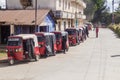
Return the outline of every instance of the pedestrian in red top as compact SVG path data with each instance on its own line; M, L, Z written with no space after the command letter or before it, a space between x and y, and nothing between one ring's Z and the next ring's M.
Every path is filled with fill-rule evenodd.
M99 27L96 27L96 38L98 38Z

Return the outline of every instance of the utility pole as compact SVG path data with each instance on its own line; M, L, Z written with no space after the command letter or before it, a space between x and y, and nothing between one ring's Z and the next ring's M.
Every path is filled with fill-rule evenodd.
M35 28L37 25L37 0L35 0Z
M75 24L76 28L78 27L78 23L77 14L77 0L75 0L76 6L75 18L75 22L76 26Z
M114 0L112 0L112 24L116 23L114 21Z

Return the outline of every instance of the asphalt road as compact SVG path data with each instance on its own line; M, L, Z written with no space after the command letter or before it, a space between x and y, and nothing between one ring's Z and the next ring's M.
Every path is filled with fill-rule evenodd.
M79 45L74 47L70 47L69 51L65 54L57 54L56 56L52 56L44 59L44 58L39 60L38 62L28 62L26 61L22 62L18 62L14 65L9 67L7 63L0 63L0 80L120 80L120 40L113 32L108 29L100 29L99 37L97 38L95 38L95 31L91 31L90 33L90 37L83 43L82 43Z

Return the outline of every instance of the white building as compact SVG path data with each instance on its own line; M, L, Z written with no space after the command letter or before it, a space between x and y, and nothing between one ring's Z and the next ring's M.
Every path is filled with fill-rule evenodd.
M7 9L35 9L35 5L36 1L37 1L37 7L38 9L43 8L47 8L51 9L54 13L56 17L57 21L56 30L63 30L69 27L76 26L74 27L79 27L83 24L83 20L87 18L86 17L84 14L84 10L86 7L86 5L82 0L7 0Z
M5 9L6 8L6 4L5 0L0 0L0 9Z

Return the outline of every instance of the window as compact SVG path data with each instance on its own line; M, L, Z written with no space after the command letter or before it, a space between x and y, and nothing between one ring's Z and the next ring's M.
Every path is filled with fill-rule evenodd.
M67 9L67 0L65 2L65 9Z
M20 46L22 43L22 39L18 38L9 38L8 41L7 45L10 46Z
M68 8L69 8L69 10L71 5L69 1Z
M66 21L64 21L64 31L66 28Z
M68 27L70 27L70 21L68 21Z
M65 3L64 5L65 1L63 0L63 11L64 9Z
M61 7L61 0L59 0L59 7Z
M33 0L20 0L21 5L25 8L27 8L29 6L33 6L32 1Z
M38 35L37 40L38 38L38 42L44 42L45 41L45 37L42 35Z
M58 22L58 26L60 32L61 30L61 22Z

